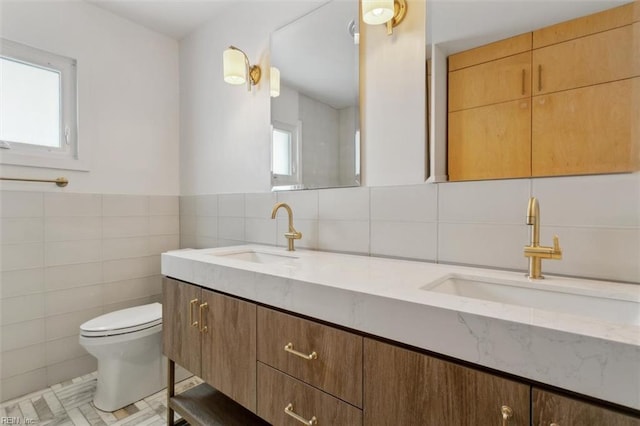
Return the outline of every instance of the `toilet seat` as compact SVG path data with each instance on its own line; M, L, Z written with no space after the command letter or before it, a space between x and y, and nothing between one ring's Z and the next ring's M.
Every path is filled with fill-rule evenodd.
M80 335L89 338L95 338L128 334L143 331L157 326L162 324L162 305L159 303L154 303L125 309L105 314L83 323L80 327Z

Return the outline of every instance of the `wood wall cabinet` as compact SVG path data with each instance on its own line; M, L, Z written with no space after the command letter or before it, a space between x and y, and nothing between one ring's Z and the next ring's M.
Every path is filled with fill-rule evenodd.
M364 415L364 425L453 425L462 426L495 425L524 426L530 423L530 387L525 384L506 379L375 340L365 338L364 384L365 388ZM512 415L503 422L503 406L509 407Z
M532 418L532 426L548 426L554 424L560 426L640 426L640 419L606 409L593 404L580 401L536 388L534 387L532 391L532 405L533 409Z
M256 411L256 305L192 285L164 277L163 284L163 353L169 358L201 378L206 382L252 412Z
M640 166L640 100L640 3L636 1L629 4L449 56L449 108L448 163L450 180L466 180L627 172L638 170ZM521 71L519 93L516 78Z
M531 34L529 33L449 57L448 132L448 178L453 181L531 176Z
M637 170L640 164L639 155L640 133L638 125L640 86L640 23L634 22L639 6L635 3L533 32L533 69L536 74L533 85L532 112L532 176L547 176L626 172Z

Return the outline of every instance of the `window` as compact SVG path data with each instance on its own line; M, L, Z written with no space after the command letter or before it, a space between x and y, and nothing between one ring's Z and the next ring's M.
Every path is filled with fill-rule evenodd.
M0 162L4 164L86 170L85 163L80 161L77 136L77 105L76 60L47 52L0 38L0 149Z
M291 124L274 121L272 125L272 153L271 171L272 173L272 187L296 185L300 183L300 171L298 167L298 159L299 151L298 144L300 129L300 123L296 126Z

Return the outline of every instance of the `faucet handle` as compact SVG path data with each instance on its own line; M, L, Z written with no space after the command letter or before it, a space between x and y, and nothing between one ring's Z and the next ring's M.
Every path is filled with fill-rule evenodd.
M556 260L562 259L562 251L559 244L559 237L556 235L554 235L553 242L553 253L551 258L554 259L558 259Z

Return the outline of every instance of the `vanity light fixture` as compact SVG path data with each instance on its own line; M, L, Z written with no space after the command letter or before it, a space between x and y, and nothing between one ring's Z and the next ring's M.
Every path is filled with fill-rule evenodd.
M407 7L405 0L362 0L362 16L365 23L372 25L386 24L387 30L387 35L391 35L393 32L393 27L397 26L405 18Z
M280 94L280 73L279 69L275 67L271 67L270 70L270 96L274 98L279 96Z
M233 46L229 46L223 53L223 65L224 81L233 85L238 85L246 83L249 91L251 90L251 86L259 83L261 75L261 68L257 65L251 65L247 56L243 51Z

